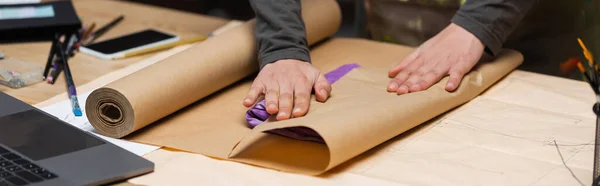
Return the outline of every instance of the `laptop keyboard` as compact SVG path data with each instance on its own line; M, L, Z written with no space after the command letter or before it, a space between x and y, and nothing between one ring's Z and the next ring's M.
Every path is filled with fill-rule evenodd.
M40 182L46 180L57 178L56 174L52 173L29 161L22 158L18 155L0 146L0 186L26 185L32 183Z

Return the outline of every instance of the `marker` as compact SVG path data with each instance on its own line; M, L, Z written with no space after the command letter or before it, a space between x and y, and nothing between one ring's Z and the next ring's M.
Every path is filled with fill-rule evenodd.
M58 65L61 63L60 60L59 61L57 57L57 60L54 61L52 69L50 73L50 76L48 77L47 78L48 83L53 84L54 84L58 76L61 72L62 71L62 67Z
M72 106L73 112L75 116L82 116L82 112L78 102L76 90L75 86L69 66L67 60L65 52L61 52L63 51L62 45L58 45L59 51L58 53L62 62L64 73L65 71L65 78L68 90L69 96Z
M4 53L0 53L0 59L4 59L5 56Z
M72 106L74 115L77 116L82 116L82 111L79 105L78 99L77 98L76 91L74 85L70 85L69 88L70 99Z
M82 116L82 112L78 102L76 90L74 82L67 62L63 64L64 66L65 78L67 82L67 85L70 99L72 106L73 112L75 116Z

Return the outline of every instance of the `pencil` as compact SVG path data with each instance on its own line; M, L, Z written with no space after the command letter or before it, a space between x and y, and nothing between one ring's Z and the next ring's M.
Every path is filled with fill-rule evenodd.
M88 27L82 35L80 39L81 42L85 40L86 40L89 35L90 34L91 34L94 29L96 24L94 23L92 23L91 26Z
M583 65L579 62L577 62L577 66L580 71L580 72L585 73L585 69Z
M578 67L579 60L575 57L571 57L566 61L560 64L560 70L562 74L567 74L571 72L576 68Z
M578 42L582 48L583 49L585 58L588 60L590 67L592 67L594 63L593 58L593 56L587 48L583 42L580 38L577 38Z
M121 56L116 57L113 59L123 59L125 58L139 55L166 49L181 45L193 43L205 40L208 37L204 36L198 36L194 37L180 40L176 42L171 43L157 46L133 52L127 53Z
M93 42L99 37L106 33L108 31L115 26L124 19L124 18L123 14L112 21L91 34L89 37L89 41L88 39L84 44L85 45L89 44Z

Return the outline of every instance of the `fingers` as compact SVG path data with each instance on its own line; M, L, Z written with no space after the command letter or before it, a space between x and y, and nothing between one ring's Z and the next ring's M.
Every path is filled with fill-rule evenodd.
M315 83L314 88L315 92L316 100L320 102L324 102L328 99L331 94L332 88L330 84L325 77L321 74L318 77L316 82Z
M429 87L425 87L421 86L421 82L425 75L429 74L430 69L428 67L424 66L425 67L422 67L417 71L411 74L411 75L404 83L404 87L401 91L397 91L397 94L403 94L407 93L407 91L404 90L408 88L408 92L413 92L421 91L422 90L427 88Z
M402 71L404 72L400 72L394 79L392 79L388 85L388 92L394 92L398 91L398 89L402 88L406 88L402 86L407 79L409 78L410 74L410 72L406 71Z
M398 64L398 65L393 68L389 70L388 74L389 78L392 78L397 76L399 72L400 72L404 69L414 61L418 59L419 53L420 52L416 51L412 53Z
M264 87L265 86L253 84L248 93L247 97L244 99L243 104L245 107L249 107L253 106L256 102L259 96L263 93Z
M415 92L420 91L421 87L419 83L423 75L423 73L421 72L417 73L413 73L409 79L404 83L408 88L409 92ZM402 93L397 93L400 94Z
M266 109L269 114L274 114L278 113L279 109L278 102L279 104L279 89L274 87L268 87L265 95L265 99Z
M305 115L308 111L309 105L310 105L311 91L311 85L307 82L300 82L296 84L294 91L294 108L292 112L292 116L295 117L300 117Z
M404 94L409 93L409 86L405 84L401 84L403 85L400 85L396 92L399 96L400 95Z
M311 98L311 92L313 88L315 89L317 101L324 102L329 98L332 88L326 78L316 69L306 62L295 60L279 60L264 67L258 75L243 102L245 106L250 107L256 103L264 93L266 111L272 115L276 115L276 120L284 120L293 117L300 117L306 115L309 109Z
M293 99L294 90L291 84L292 83L280 83L279 108L278 113L276 117L277 120L282 120L289 119L291 116L291 112L292 112L294 97Z
M417 60L413 62L407 67L398 73L398 75L393 78L389 83L387 88L388 92L398 92L402 94L407 93L408 93L409 87L405 84L408 79L412 76L413 76L416 71L421 67L422 62L418 59L415 59Z
M422 59L418 59L408 67L402 71L392 80L388 86L388 92L394 92L399 95L406 94L412 92L417 92L425 90L429 88L436 83L447 74L451 63L448 63L449 60L430 60L426 62Z
M410 92L416 92L425 90L429 88L438 82L448 73L448 69L449 67L448 63L430 63L434 65L426 66L425 66L420 69L421 75L415 82L411 82L411 83L415 83L410 86L411 87Z
M435 70L431 72L426 74L421 80L420 83L419 83L422 89L423 90L427 89L432 86L438 82L445 76L445 72L437 70Z
M451 92L456 90L460 84L465 73L465 70L462 70L461 68L457 68L452 70L451 69L449 79L446 85L445 90Z
M393 68L389 70L388 75L391 79L392 78L398 75L398 72L399 74L401 70L405 68L409 65L411 61L403 60L405 61L403 61L399 64Z

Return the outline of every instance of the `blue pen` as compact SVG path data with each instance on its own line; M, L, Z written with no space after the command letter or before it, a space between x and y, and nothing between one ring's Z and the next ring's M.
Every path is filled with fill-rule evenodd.
M65 74L65 77L67 85L69 96L72 106L73 112L75 116L82 116L82 111L79 105L79 103L77 97L75 85L70 70L65 53L63 49L62 45L58 44L59 51L58 54L60 55L61 61L62 61Z
M68 88L69 95L71 103L73 110L74 115L77 116L82 116L82 111L79 105L78 99L77 97L76 90L74 85L69 85Z

